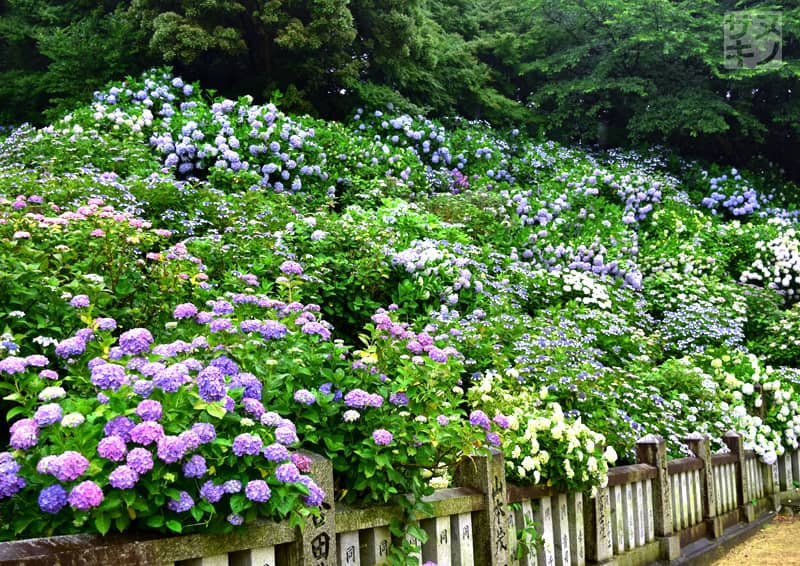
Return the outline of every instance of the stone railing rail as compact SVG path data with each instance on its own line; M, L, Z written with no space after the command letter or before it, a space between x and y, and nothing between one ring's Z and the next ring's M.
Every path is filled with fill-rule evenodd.
M613 564L634 566L674 560L701 547L712 548L720 538L778 510L782 496L790 497L800 481L800 451L785 454L772 466L760 462L752 452L743 450L741 437L731 433L725 436L728 454L711 455L706 440L699 436L686 440L695 457L667 461L665 442L657 437L645 437L637 443L637 464L612 468L608 473L608 486L599 490L594 498L582 493L559 493L550 487L520 487L506 484L502 454L465 459L454 472L454 488L439 490L429 498L433 512L419 520L429 539L423 545L416 542L416 562L434 561L438 566L498 565L579 566L587 564ZM198 566L367 566L385 563L393 538L388 526L400 511L392 506L351 509L332 502L332 464L314 454L311 474L327 493L321 516L309 521L303 529L290 528L288 524L264 521L247 526L231 534L174 536L152 535L76 535L0 543L0 563L32 566L104 564L131 564ZM534 527L541 542L535 545L526 544L524 535Z

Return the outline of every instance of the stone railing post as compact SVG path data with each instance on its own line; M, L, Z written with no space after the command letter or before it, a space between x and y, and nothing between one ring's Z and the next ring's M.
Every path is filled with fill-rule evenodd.
M745 522L751 522L755 520L755 508L751 500L751 479L748 473L748 469L745 463L745 452L743 446L743 440L740 435L733 431L724 434L723 441L733 454L737 455L737 479L736 484L740 510Z
M307 565L322 566L337 566L337 551L335 523L333 472L332 463L320 455L305 451L297 451L302 455L310 459L311 464L310 475L318 486L325 491L325 495L320 516L308 518L303 529L297 528L295 542L289 546L286 552L286 562L290 566L303 566Z
M697 433L687 437L684 441L693 453L695 457L702 460L704 465L701 471L701 502L703 510L703 518L707 526L707 530L709 537L716 539L722 536L723 528L721 518L717 516L717 495L715 490L710 448L707 437Z
M653 481L653 499L654 531L661 544L661 558L667 560L673 560L680 556L680 537L675 534L673 529L671 489L667 465L666 443L663 438L653 435L647 435L638 441L636 445L636 453L637 463L642 463L650 465L656 468L656 477Z
M587 500L583 515L584 521L585 553L587 562L611 566L615 564L612 537L612 526L610 493L608 487L598 489L595 496Z
M454 473L454 485L473 488L485 494L487 508L473 514L473 545L475 564L479 566L504 566L510 563L509 550L511 546L510 539L516 534L509 532L509 526L504 458L501 452L495 451L489 456L473 456L464 458L457 466Z

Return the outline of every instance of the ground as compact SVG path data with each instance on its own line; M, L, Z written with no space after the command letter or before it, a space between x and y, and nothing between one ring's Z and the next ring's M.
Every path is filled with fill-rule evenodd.
M787 566L800 565L800 547L797 543L800 538L800 516L791 517L779 516L763 527L759 532L742 544L732 549L722 557L712 563L712 566L747 566L751 565L764 566Z

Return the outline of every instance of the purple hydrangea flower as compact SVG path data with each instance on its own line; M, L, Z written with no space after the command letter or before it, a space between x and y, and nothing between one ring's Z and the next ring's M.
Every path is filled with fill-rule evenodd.
M127 375L124 367L120 365L108 363L102 363L91 368L91 382L100 389L111 389L115 391L130 381Z
M479 410L475 410L470 413L469 420L470 424L474 426L479 426L483 428L488 431L491 425L488 417L483 411Z
M284 445L288 446L294 444L299 441L297 434L295 429L290 427L284 426L280 426L275 429L275 435L276 441Z
M139 474L129 465L121 465L114 469L109 475L109 484L116 489L129 489L133 488L139 478Z
M207 443L212 441L216 439L216 432L213 424L209 423L204 423L196 423L193 425L191 430L195 432L198 436L202 444L203 443Z
M130 441L130 432L133 427L134 429L135 424L132 420L125 416L118 416L107 422L104 428L104 433L108 436L119 436L126 442Z
M215 402L224 399L226 395L226 391L224 375L220 369L213 366L209 366L200 372L197 377L198 392L201 398L207 402Z
M131 450L128 454L126 460L127 465L140 475L148 472L152 469L154 464L153 457L150 451L144 448L138 447Z
M437 423L441 426L447 426L449 423L449 419L446 415L440 415L436 417L436 419Z
M286 326L278 321L271 320L267 320L260 326L259 332L264 339L280 339L284 337L288 330Z
M147 329L141 328L135 328L122 334L119 339L119 346L125 354L137 355L149 353L150 347L154 340L152 335Z
M267 483L262 480L253 480L248 482L245 488L245 494L248 499L255 502L265 502L269 500L271 495L271 491Z
M63 358L67 358L80 355L84 353L86 349L86 340L80 337L76 336L64 340L57 344L55 350L57 355Z
M244 398L242 400L245 413L254 417L259 418L263 415L264 411L263 404L259 401L255 399L248 398Z
M186 445L178 436L166 435L158 439L157 444L157 454L159 458L166 463L173 463L179 461L186 454Z
M312 460L308 457L302 454L296 452L291 454L291 462L295 464L300 471L304 473L309 473L311 469Z
M239 526L243 524L244 522L244 518L240 515L236 513L232 513L227 516L227 520L231 525L235 526Z
M346 406L359 409L365 408L370 403L370 394L362 389L354 389L344 395L344 401Z
M266 426L275 427L279 426L282 420L280 416L276 413L272 411L268 411L263 414L260 419L261 423Z
M66 451L58 456L57 460L48 467L48 471L54 475L59 480L64 482L73 481L82 475L89 468L89 461L81 454L75 451Z
M95 324L99 330L109 331L116 329L117 323L115 319L111 318L101 318L103 317L95 319Z
M503 429L508 429L510 425L509 419L505 415L499 414L494 417L493 422L498 426Z
M76 295L71 299L69 304L74 308L84 308L90 306L90 300L88 296L83 294L78 294L80 295Z
M202 443L202 442L198 434L192 430L187 430L182 432L178 435L180 439L184 442L187 452L192 451L199 447Z
M200 478L206 473L207 469L205 458L200 455L193 455L183 466L183 472L185 477L190 478Z
M62 407L57 403L49 403L39 407L34 415L33 419L37 426L44 427L59 422L62 417Z
M0 361L0 371L9 374L22 373L26 371L26 362L25 358L14 356L10 356Z
M25 358L25 362L27 366L38 367L44 367L50 362L46 356L35 354L34 355L30 355Z
M44 512L51 514L58 513L67 503L67 492L60 484L56 484L47 487L41 490L38 497L38 502L40 509Z
M235 378L239 386L244 388L243 397L247 399L251 399L260 400L262 395L262 390L263 386L261 382L257 377L250 373L240 373Z
M383 446L387 445L391 443L393 439L393 435L388 431L384 429L376 429L372 434L373 439L376 444Z
M224 482L222 486L223 490L226 494L233 494L238 493L242 490L242 485L241 481L237 480L229 480Z
M177 392L184 383L189 372L188 368L184 364L178 363L170 366L158 372L153 380L154 386L166 392L171 393Z
M57 380L59 376L57 372L53 370L46 369L39 372L39 377L43 378L41 379Z
M140 379L133 383L133 392L141 397L146 398L150 396L154 390L154 386L153 382L144 379Z
M26 450L35 446L38 442L39 428L34 424L17 427L11 434L9 444L14 448L20 450Z
M288 449L283 445L278 443L274 443L264 447L263 454L266 459L275 462L284 462L290 459L290 455Z
M294 400L301 404L307 405L311 405L315 403L316 399L315 395L310 391L306 389L298 389L294 394Z
M296 466L292 463L286 463L280 465L276 468L275 475L278 480L285 483L295 483L299 481L301 476L300 472Z
M232 447L233 452L236 456L251 455L256 455L260 453L263 445L262 439L258 436L248 433L244 433L235 437Z
M210 362L209 366L215 367L221 370L225 375L230 376L235 376L238 372L238 365L232 360L226 356L219 356Z
M306 486L309 490L309 494L302 499L308 506L318 507L322 505L326 493L308 476L300 476L299 482Z
M165 435L164 434L163 426L156 422L150 421L146 421L136 425L131 429L130 434L131 441L146 446L158 440Z
M145 400L140 402L136 409L136 414L145 421L157 421L161 418L163 409L161 403L155 400Z
M211 305L213 314L218 315L234 314L234 309L233 305L229 302L225 300L219 300L215 301L212 301Z
M127 453L127 447L124 439L118 436L109 436L100 440L98 444L97 451L98 455L102 458L117 462L123 460Z
M214 320L210 323L209 330L210 332L215 333L230 329L231 327L231 320L227 318L219 318Z
M174 512L179 513L188 511L194 506L194 502L190 495L185 491L181 491L179 495L179 499L177 500L170 498L167 504L168 509Z
M200 496L204 499L213 504L218 502L222 497L225 493L223 487L220 485L216 485L210 480L205 482L200 489Z
M316 335L320 336L324 340L328 340L331 336L331 332L322 324L318 322L312 321L304 323L301 329L302 332L309 335Z
M389 398L389 402L394 405L399 406L407 406L409 403L409 399L406 393L402 392L397 393L391 393Z
M282 263L279 268L282 273L289 275L303 275L303 269L301 265L295 261L287 260Z
M182 319L191 318L195 316L198 312L197 308L194 304L190 303L184 303L176 306L173 313L173 317L176 319Z
M493 432L488 432L486 435L486 440L490 445L495 446L500 446L501 442L500 438L498 434Z
M99 506L104 497L102 490L97 484L92 481L88 480L79 484L72 489L69 494L68 499L69 504L75 509L84 510Z
M23 489L26 485L25 479L19 476L18 473L21 467L19 463L14 459L11 453L7 452L0 452L0 500L11 497Z

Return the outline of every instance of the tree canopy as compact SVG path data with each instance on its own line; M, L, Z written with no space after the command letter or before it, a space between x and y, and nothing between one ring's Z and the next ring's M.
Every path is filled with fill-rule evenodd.
M494 123L511 122L558 139L616 145L665 144L687 154L741 161L760 153L792 169L800 142L800 104L797 97L800 69L800 6L777 1L645 0L133 0L78 1L0 0L0 124L47 121L112 78L135 74L147 67L168 64L189 80L200 80L228 96L251 94L264 101L280 90L284 107L337 119L359 106L379 107L388 103L410 111L488 119ZM775 37L780 23L780 62L728 68L723 40L737 14L750 24L768 22L766 31Z

